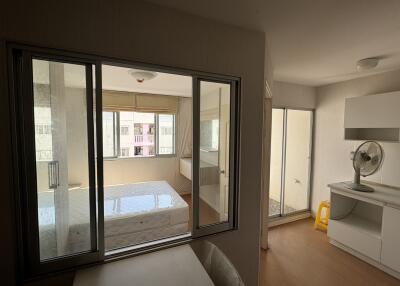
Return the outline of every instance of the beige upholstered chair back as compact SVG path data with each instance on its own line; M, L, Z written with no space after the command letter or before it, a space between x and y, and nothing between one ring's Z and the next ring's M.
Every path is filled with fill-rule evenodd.
M245 286L239 274L233 265L220 249L213 244L206 241L192 247L202 264L205 269L216 286Z

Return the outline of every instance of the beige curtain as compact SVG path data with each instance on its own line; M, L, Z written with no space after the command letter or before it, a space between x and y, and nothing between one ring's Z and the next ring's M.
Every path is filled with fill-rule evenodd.
M192 98L180 98L179 101L178 110L176 120L177 127L176 150L177 155L176 159L175 170L175 174L176 190L180 193L191 193L191 181L182 175L180 173L180 159L187 157L192 157Z
M178 120L177 129L178 137L176 142L177 146L177 153L180 158L187 157L192 157L192 98L181 98L179 102L179 111L177 115L177 122Z
M139 93L107 90L103 90L103 111L129 111L144 112L159 113L176 114L178 110L179 97L173 96L160 95Z

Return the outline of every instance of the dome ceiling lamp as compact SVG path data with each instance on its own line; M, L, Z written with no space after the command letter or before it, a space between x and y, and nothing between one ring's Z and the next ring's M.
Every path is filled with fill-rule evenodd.
M156 72L141 70L130 69L128 72L138 83L142 83L145 81L147 81L153 79L157 76L157 74Z
M369 70L375 68L378 64L380 59L377 57L370 57L372 58L368 58L362 59L358 61L356 66L358 71L362 71Z

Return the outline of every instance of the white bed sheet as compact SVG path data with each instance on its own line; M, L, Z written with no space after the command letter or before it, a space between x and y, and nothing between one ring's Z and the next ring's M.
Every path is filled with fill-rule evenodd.
M188 205L174 189L165 181L151 181L140 183L110 186L104 187L104 225L106 249L117 248L172 236L182 234L188 231L189 211ZM89 240L89 197L87 188L69 191L69 218L70 232L69 237L71 252L88 247ZM39 224L42 232L54 230L54 207L52 200L53 194L47 193L39 193Z

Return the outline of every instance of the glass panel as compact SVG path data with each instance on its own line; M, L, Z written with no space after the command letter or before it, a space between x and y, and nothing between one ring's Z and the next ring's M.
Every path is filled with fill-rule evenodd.
M284 122L284 109L273 109L272 114L271 145L270 174L269 199L269 215L271 216L280 215L281 211L281 186L282 166L282 162Z
M226 84L202 81L200 83L200 163L199 218L199 226L228 221L229 189L229 137L230 115L230 84Z
M117 135L117 149L120 157L129 157L134 159L104 160L104 239L106 255L113 254L108 251L130 247L139 248L158 243L167 238L174 239L191 232L192 196L191 168L192 148L192 77L116 66L117 65L102 65L103 111L116 110L118 120ZM176 157L157 157L156 154L176 154Z
M155 113L127 112L120 112L120 157L146 157L155 155Z
M36 163L40 259L44 260L91 250L90 223L88 143L86 89L86 74L84 65L67 64L41 60L33 60L34 117L35 133Z
M286 214L301 210L309 209L309 179L311 152L312 113L311 111L293 110L287 110L287 126L285 175L284 198L284 213Z
M175 154L174 145L175 130L174 125L175 127L174 120L174 115L170 114L159 114L158 117L158 153L161 154Z

